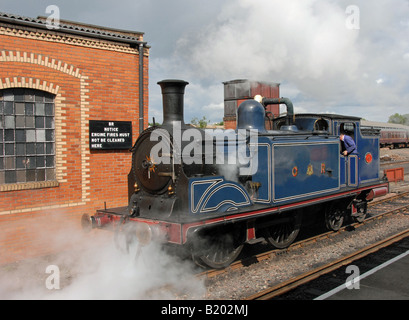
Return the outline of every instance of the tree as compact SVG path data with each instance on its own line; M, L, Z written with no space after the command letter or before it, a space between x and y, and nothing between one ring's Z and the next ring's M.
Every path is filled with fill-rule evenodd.
M198 127L202 129L206 128L210 120L207 120L205 116L203 116L202 119L199 120L197 117L192 118L191 122L190 122L193 126Z
M401 115L397 113L394 113L396 114L390 116L388 122L388 123L392 123L405 125L406 123L407 117L405 115Z

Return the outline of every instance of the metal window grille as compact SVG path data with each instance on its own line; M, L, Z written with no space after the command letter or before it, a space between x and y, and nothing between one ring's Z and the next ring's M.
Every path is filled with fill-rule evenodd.
M0 90L0 184L22 183L31 182L56 180L55 167L55 142L54 95L40 90L15 88Z

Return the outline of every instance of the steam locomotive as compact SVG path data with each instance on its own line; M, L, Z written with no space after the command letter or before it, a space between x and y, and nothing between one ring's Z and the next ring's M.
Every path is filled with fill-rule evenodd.
M381 178L379 170L379 130L360 127L360 118L329 114L294 114L292 102L288 98L270 99L259 97L255 100L246 100L237 109L237 130L201 130L185 124L183 119L185 86L189 83L181 80L165 80L157 83L161 86L163 101L163 125L155 125L142 132L132 149L132 168L128 177L129 191L129 203L126 207L101 209L91 216L85 214L82 218L83 228L113 228L117 244L127 249L134 240L142 246L156 240L188 251L197 264L214 268L225 268L237 258L245 244L252 244L265 240L276 248L285 248L293 242L298 234L302 223L311 218L310 212L321 212L328 230L338 230L347 218L362 222L367 212L367 203L376 197L388 194L389 183ZM338 135L341 131L351 136L357 145L358 153L344 156ZM286 104L287 115L272 120L266 116L265 107L271 104ZM274 130L266 130L266 120L268 127Z

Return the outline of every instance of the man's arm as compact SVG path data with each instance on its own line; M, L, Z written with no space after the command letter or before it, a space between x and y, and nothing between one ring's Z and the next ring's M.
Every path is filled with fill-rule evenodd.
M355 143L351 137L345 135L344 140L344 142L347 153L348 154L352 153L356 148L356 147Z

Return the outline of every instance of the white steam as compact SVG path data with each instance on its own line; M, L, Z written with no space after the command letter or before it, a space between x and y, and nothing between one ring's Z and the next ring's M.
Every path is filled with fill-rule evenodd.
M0 267L0 299L92 299L200 299L204 297L205 288L202 280L197 279L194 275L197 271L191 261L184 261L165 252L160 245L153 243L143 249L136 259L137 246L132 246L130 254L125 254L117 250L113 242L111 232L98 230L93 230L91 234L83 234L81 230L70 230L58 237L52 237L51 242L59 241L69 243L69 239L74 239L77 244L76 248L41 258L37 258ZM54 271L56 266L59 274Z

